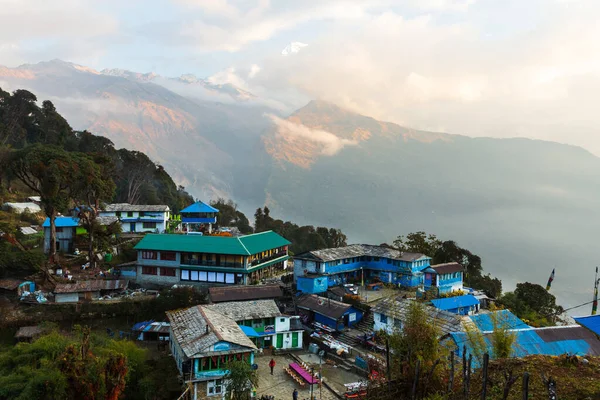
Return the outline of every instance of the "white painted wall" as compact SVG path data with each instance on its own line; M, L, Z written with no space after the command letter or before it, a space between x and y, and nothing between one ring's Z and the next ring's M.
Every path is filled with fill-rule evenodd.
M385 322L382 321L382 314L378 313L374 313L374 331L384 330L389 333L393 333L397 329L401 329L402 325L401 321L399 319L396 324L394 318L390 317L387 317L387 321Z

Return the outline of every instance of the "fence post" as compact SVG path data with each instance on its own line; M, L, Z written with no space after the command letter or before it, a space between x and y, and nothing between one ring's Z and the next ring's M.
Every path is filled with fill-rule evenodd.
M463 368L463 393L466 400L468 394L467 391L467 367L466 348L466 344L463 348L462 364Z
M529 380L529 376L528 372L524 372L523 376L522 389L522 400L528 400L528 390Z
M470 392L470 382L471 374L472 358L472 354L470 354L468 359L467 370L466 378L465 395L465 399L468 399Z
M482 385L481 400L485 400L487 395L487 389L488 371L489 359L489 355L490 354L486 353L483 356L483 372Z
M451 367L449 379L448 391L449 395L451 393L453 389L454 373L454 352L453 350L450 354L450 361Z
M415 372L415 377L413 383L412 391L411 395L411 399L414 400L416 399L416 394L419 376L420 364L420 359L417 359L416 367Z

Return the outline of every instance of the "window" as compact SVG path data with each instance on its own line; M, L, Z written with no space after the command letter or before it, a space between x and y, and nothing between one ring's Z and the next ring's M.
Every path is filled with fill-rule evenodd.
M143 267L142 268L142 274L149 275L157 275L157 267L149 267L145 266Z
M402 324L401 320L397 319L394 319L394 324L393 324L395 328L399 330L402 329Z
M121 213L122 212L118 211L115 213L116 217L121 217Z
M202 282L206 282L207 280L207 272L203 271L199 271L198 280Z
M225 283L225 274L223 273L217 273L216 276L216 282L221 283Z
M190 271L188 270L181 270L181 280L189 280L190 278Z
M235 275L231 273L227 273L229 274L226 274L226 278L225 283L228 284L234 284L235 282Z
M190 271L190 280L194 281L198 281L198 271Z
M392 260L390 259L386 259L387 263L387 264L391 264L392 262Z
M175 277L176 275L176 269L174 268L160 268L160 275L162 276L166 276Z
M56 227L55 229L56 233L61 233L63 232L63 228L61 227Z
M301 262L302 268L306 268L307 264L307 261L306 260L302 260L302 264Z
M208 277L207 281L210 282L216 282L216 273L214 272L208 272Z
M176 253L174 252L161 252L160 254L160 258L161 260L174 261L176 260Z
M280 318L280 322L283 323L285 322L285 318Z
M380 260L380 257L373 257L373 260L377 262Z
M210 396L220 395L223 393L224 389L223 380L221 379L216 379L218 380L208 381L207 384L207 395Z
M133 212L127 212L127 217L131 218L132 216L133 218Z
M383 324L387 324L387 319L388 319L386 315L380 314L380 322Z
M156 222L143 222L143 229L155 229L156 227Z
M142 259L149 259L156 260L157 258L157 252L153 251L142 251Z

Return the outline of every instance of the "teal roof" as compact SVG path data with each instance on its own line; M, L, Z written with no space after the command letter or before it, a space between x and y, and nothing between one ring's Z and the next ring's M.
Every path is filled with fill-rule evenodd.
M431 300L431 303L437 308L444 310L448 310L472 306L481 303L478 299L471 295L462 295L464 296L459 296L447 298L443 298Z
M207 236L191 235L167 234L147 234L134 248L137 250L148 250L167 251L192 252L237 255L251 255L275 248L289 245L290 242L273 231L267 231L259 233L238 237Z
M496 315L496 324L505 329L526 329L530 328L528 325L511 312L508 310L499 310L492 313L479 314L470 316L470 318L480 331L490 331L494 330L494 321L492 317L492 314Z
M78 226L79 222L79 218L71 217L66 217L62 216L60 217L56 217L55 220L55 225L57 228L66 227L74 227ZM50 219L48 218L47 217L42 226L45 227L50 227Z
M187 207L180 211L180 213L217 213L220 211L219 210L215 208L200 201L197 202Z

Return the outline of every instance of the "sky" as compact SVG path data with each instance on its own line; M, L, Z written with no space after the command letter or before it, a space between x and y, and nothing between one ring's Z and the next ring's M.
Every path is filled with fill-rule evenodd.
M59 58L96 69L115 68L173 76L189 73L220 83L233 83L289 113L312 99L328 100L356 112L410 127L472 136L525 137L550 140L581 146L600 156L600 141L596 95L600 86L600 0L173 0L52 0L0 0L0 65L11 67ZM293 54L281 55L285 47L294 42L302 43Z

